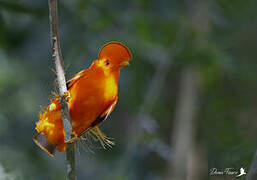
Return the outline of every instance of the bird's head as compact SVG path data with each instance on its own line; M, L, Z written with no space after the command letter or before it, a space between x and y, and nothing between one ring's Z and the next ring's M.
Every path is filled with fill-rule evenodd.
M98 64L105 69L108 70L114 71L119 70L123 67L129 65L129 62L132 58L132 56L130 51L126 46L121 43L117 42L112 42L105 44L101 49L98 56Z

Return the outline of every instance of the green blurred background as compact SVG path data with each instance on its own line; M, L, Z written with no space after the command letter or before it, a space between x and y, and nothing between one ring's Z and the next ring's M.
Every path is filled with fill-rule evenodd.
M217 175L211 176L209 172L212 167L222 170L230 167L237 171L240 167L244 167L248 173L257 145L256 136L257 94L257 0L219 0L213 1L191 0L63 0L59 2L59 20L61 44L67 79L79 71L88 67L96 57L102 45L110 41L120 41L131 49L133 56L131 66L123 69L119 83L119 101L115 110L102 127L106 135L115 139L116 145L111 149L104 150L97 145L78 145L76 157L78 179L111 180L134 180L187 179L235 179L235 175ZM0 179L45 180L65 179L65 153L57 153L55 158L51 158L33 143L32 138L41 106L47 105L52 91L56 91L55 75L53 71L54 65L51 59L48 10L47 0L0 0Z

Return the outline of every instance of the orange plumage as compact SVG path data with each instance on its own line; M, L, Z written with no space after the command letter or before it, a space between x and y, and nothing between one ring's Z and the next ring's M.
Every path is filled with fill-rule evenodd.
M112 42L103 46L100 52L97 60L95 60L89 68L81 71L74 76L67 82L67 86L70 96L68 99L72 129L72 133L75 138L79 137L82 133L91 128L91 133L95 135L101 142L104 141L109 142L101 132L98 127L101 122L106 119L113 110L116 105L118 98L118 83L121 67L126 66L131 59L131 54L128 48L122 44L117 42ZM51 155L53 155L54 151L57 147L59 151L65 151L64 130L62 120L59 99L57 95L46 108L44 111L40 113L39 120L36 125L36 129L38 133L33 139L41 148Z

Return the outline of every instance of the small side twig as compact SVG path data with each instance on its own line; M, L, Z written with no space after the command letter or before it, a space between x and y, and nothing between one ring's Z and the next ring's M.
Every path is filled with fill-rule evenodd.
M250 180L255 179L257 178L257 149L255 153L255 154L249 168L249 172L247 173L246 180Z
M66 82L65 77L65 75L63 67L63 61L61 53L60 42L59 43L58 22L58 13L57 8L58 3L57 0L48 0L49 9L50 29L51 37L52 55L55 65L56 72L59 90L60 101L61 107L63 126L64 124L65 140L67 142L71 137L72 127L70 122L69 105L66 99L65 93L67 92ZM69 180L75 180L76 178L75 167L75 147L74 143L66 143L66 154L67 171L67 175Z

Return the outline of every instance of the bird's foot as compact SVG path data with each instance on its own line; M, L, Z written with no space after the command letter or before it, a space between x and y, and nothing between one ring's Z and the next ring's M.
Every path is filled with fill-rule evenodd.
M72 138L65 142L70 144L73 143L77 140L78 136L77 134L72 133L71 137Z
M69 101L70 97L70 93L71 92L67 91L63 93L65 94L63 95L66 99L67 103Z

